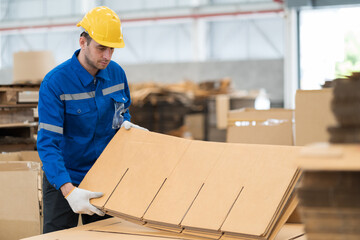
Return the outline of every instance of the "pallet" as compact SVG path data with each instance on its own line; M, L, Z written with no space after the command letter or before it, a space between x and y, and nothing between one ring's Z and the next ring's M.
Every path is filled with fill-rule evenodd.
M37 125L36 121L31 123L18 123L4 124L0 124L0 152L9 152L29 150L36 150L36 141L34 135L37 129Z
M21 84L18 84L14 85L0 85L0 105L13 105L27 103L31 102L32 103L37 103L38 101L38 93L40 86L41 85L31 85Z
M16 123L4 124L0 124L0 138L8 137L25 138L23 139L32 138L34 134L39 123L33 122L29 123Z
M0 124L20 123L29 122L33 122L34 120L34 110L33 108L25 107L20 107L16 106L18 107L14 107L8 108L10 107L1 108L0 106Z

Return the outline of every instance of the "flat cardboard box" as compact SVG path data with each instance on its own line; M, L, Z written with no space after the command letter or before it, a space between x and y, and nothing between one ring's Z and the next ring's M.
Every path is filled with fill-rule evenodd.
M295 144L298 146L303 146L307 144L318 142L329 142L329 134L326 129L330 126L336 126L336 120L331 110L332 90L330 87L329 89L315 90L298 90L296 93L296 97L295 101L296 106L295 113Z
M110 214L137 222L148 223L161 229L168 229L175 231L183 228L192 230L198 236L207 235L218 237L225 233L238 237L245 235L250 239L273 239L280 228L279 222L283 222L293 208L289 208L292 190L299 176L298 168L294 163L299 151L299 147L247 144L215 143L184 139L136 129L126 130L120 129L108 145L80 185L84 189L103 192L104 196L98 199L92 199L92 204Z
M139 225L117 218L107 219L82 226L60 231L50 233L24 239L25 240L52 240L56 239L61 240L72 240L76 239L81 240L96 240L100 239L109 240L176 240L180 239L191 240L209 240L209 239L192 236L181 233L175 233L154 229ZM305 240L303 226L300 224L285 224L275 239L276 240L288 240L292 239Z
M55 59L51 51L31 51L25 52L21 51L13 54L13 84L39 84L48 72L56 66Z
M41 233L41 219L40 215L41 193L41 184L40 163L24 161L9 161L11 162L0 161L0 190L1 194L0 203L1 206L0 211L0 239L5 240L15 240L26 237L34 236Z
M246 108L242 109L229 111L228 116L227 142L234 143L270 144L271 145L293 145L293 110L284 109L256 110L252 108Z

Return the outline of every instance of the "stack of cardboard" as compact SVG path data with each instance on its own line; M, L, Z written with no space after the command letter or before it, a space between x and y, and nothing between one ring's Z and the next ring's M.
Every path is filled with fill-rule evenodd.
M1 195L0 202L1 206L0 213L0 239L5 240L13 240L40 234L42 231L42 196L41 192L42 176L40 159L36 151L26 151L25 152L7 153L0 154L0 189Z
M360 77L360 73L355 71L352 75L347 78L334 80L334 94L331 104L332 109L335 116L338 124L336 126L332 126L328 128L331 137L329 142L336 143L360 143Z
M52 240L56 239L63 240L97 240L101 239L118 240L177 240L181 239L188 240L209 240L208 238L196 237L191 236L168 231L163 231L136 224L117 218L108 219L66 230L54 232L34 237L28 238L26 240ZM281 230L275 239L276 240L305 240L304 233L302 225L294 224L290 225L285 225Z
M302 179L297 187L297 191L299 199L299 207L308 240L327 239L360 239L359 224L360 202L360 192L359 188L360 180L360 145L336 145L322 144L318 145L307 146L301 151L302 155L299 159L299 164L304 172Z
M151 227L197 237L216 239L273 239L297 204L291 193L300 174L294 162L299 149L293 146L276 146L264 145L219 143L190 140L134 129L127 131L120 129L81 183L80 188L104 192L104 197L97 199L93 199L91 203L109 214Z

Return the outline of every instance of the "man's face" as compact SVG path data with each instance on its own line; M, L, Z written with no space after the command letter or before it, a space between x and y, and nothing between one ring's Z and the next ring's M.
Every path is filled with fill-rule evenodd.
M87 66L96 70L105 69L109 63L112 57L113 51L114 53L114 48L107 47L99 44L93 40L91 40L89 46L86 41L83 47L85 59Z

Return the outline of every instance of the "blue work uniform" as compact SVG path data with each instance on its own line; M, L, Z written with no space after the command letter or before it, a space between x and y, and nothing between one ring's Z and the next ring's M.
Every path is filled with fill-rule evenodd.
M115 110L115 103L123 103L126 110L131 103L129 88L124 70L116 63L111 60L105 70L99 70L95 78L82 67L77 58L80 50L77 50L71 58L55 68L46 75L40 87L38 108L39 116L39 124L37 142L37 148L43 164L43 169L50 184L58 189L64 184L68 182L79 184L112 138L118 130L111 128ZM123 114L124 120L130 121L130 115L128 109Z

